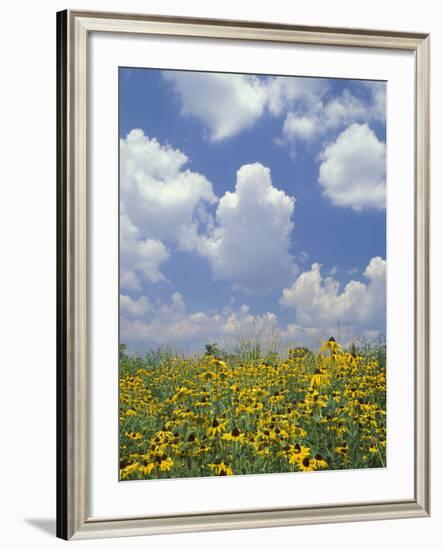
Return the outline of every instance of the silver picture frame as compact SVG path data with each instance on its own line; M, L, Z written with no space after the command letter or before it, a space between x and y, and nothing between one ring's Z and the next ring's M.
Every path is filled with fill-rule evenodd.
M429 420L429 35L418 33L298 26L246 21L220 20L67 10L57 14L57 186L57 454L57 536L64 539L77 539L236 529L429 516L430 505ZM414 308L414 385L415 389L414 458L414 496L411 500L386 501L286 508L275 508L154 517L117 517L98 519L90 516L88 508L88 350L87 219L87 115L88 36L90 32L151 34L155 35L250 40L268 42L398 50L413 52L414 58L415 100L415 165L414 184L415 196L414 227L415 285Z

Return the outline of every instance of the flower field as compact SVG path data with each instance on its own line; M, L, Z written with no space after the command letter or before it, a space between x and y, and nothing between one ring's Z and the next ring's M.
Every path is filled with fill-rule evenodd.
M345 350L330 337L317 354L303 348L290 349L287 356L281 357L275 353L263 357L244 358L239 355L209 353L185 357L170 353L142 358L130 357L122 352L120 358L120 480L215 476L382 467L386 466L386 387L385 350L379 347Z

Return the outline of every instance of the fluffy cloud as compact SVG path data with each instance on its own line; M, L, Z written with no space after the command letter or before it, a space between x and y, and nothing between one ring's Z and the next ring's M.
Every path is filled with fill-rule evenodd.
M138 229L142 235L161 240L170 239L179 241L181 228L193 225L195 211L202 202L211 203L216 202L211 183L202 175L191 171L185 167L188 161L188 157L180 151L159 143L156 139L145 136L142 130L134 129L120 143L121 210Z
M293 274L293 259L288 252L293 225L292 217L296 200L273 186L269 169L258 163L243 166L238 170L235 192L226 192L219 202L216 213L216 224L210 235L200 239L196 245L200 253L207 257L216 278L232 281L233 286L246 292L266 293L278 286L286 283Z
M324 121L327 127L335 128L343 125L347 125L353 122L372 120L385 120L385 87L375 86L377 87L368 87L371 93L371 97L368 101L355 96L348 90L344 89L340 96L333 98L325 104L323 109L324 113L323 115ZM380 109L379 102L382 95L384 98L384 109Z
M120 219L121 283L124 288L131 290L140 290L139 274L145 280L156 282L164 279L159 267L169 258L170 253L164 241L169 241L182 248L187 248L187 243L182 241L185 234L198 232L200 216L204 214L204 205L216 202L211 183L203 176L186 168L188 158L180 151L159 143L156 139L145 136L142 130L134 129L125 138L120 140L120 154L121 214Z
M371 95L371 108L372 118L380 120L384 122L386 117L387 99L386 95L387 87L386 82L380 81L364 81L363 84L370 91Z
M265 293L280 285L286 284L293 274L293 260L288 251L293 224L294 199L273 186L269 169L258 163L243 166L238 170L235 192L226 192L220 200L214 195L210 182L203 176L184 168L188 160L182 152L160 144L156 139L145 136L141 130L133 130L121 142L121 211L120 222L121 270L120 279L122 287L128 290L141 290L140 278L153 282L165 280L160 268L170 257L170 246L186 251L196 251L208 260L215 278L230 281L233 286L246 292ZM208 206L217 204L215 218L208 210Z
M351 280L341 292L338 282L331 277L322 277L319 264L313 264L310 270L299 275L291 287L284 289L280 302L282 306L295 311L295 321L284 326L280 325L276 314L270 311L255 316L246 303L235 309L233 301L222 310L189 311L183 296L177 292L172 294L169 302L153 304L145 297L134 299L126 295L120 295L121 327L121 341L127 344L134 351L143 352L147 349L169 345L179 351L201 351L206 343L216 342L226 349L232 349L241 341L261 342L263 349L283 349L288 345L306 345L316 350L322 341L332 334L344 342L360 336L370 339L385 333L386 281L386 263L380 256L371 259L364 272L365 282Z
M151 304L147 297L143 296L139 297L138 299L134 299L127 295L120 294L120 311L123 316L132 317L138 318L141 317L151 310Z
M270 77L259 77L251 75L212 73L199 73L180 71L164 71L163 75L166 80L172 83L181 103L181 113L185 115L191 115L197 118L205 124L209 130L210 138L214 142L229 138L250 127L265 113L269 113L274 116L279 116L296 102L309 109L318 101L318 97L327 89L323 80L310 78Z
M332 98L325 102L321 98L311 104L309 109L304 108L291 110L287 113L283 127L283 138L291 144L297 140L311 141L332 131L336 131L356 122L365 122L373 120L384 121L386 116L385 101L385 83L366 82L360 85L368 92L369 96L357 97L347 89L343 90L341 94Z
M317 350L321 345L329 336L323 329L316 327L305 327L296 323L290 323L285 327L279 330L280 339L282 343L291 346L305 346Z
M386 86L384 82L361 81L357 95L344 88L339 96L327 97L329 87L326 80L321 78L267 77L259 77L251 75L174 71L163 71L164 78L172 84L180 100L182 114L196 117L208 128L210 140L216 142L233 136L250 127L262 116L266 113L276 117L285 116L282 131L282 138L277 138L277 143L288 144L293 151L296 140L311 141L356 122L385 121L386 111Z
M321 98L326 92L328 88L326 80L318 78L271 77L266 79L264 85L266 96L266 104L269 112L277 117L285 112L296 103L298 106L302 106L304 110L315 110Z
M185 115L192 115L198 118L208 126L211 140L218 141L235 135L242 130L249 127L262 115L266 101L266 92L260 80L256 76L214 73L203 73L164 71L164 76L167 80L172 82L179 95L182 107L181 112Z
M130 221L126 215L122 213L120 217L120 286L128 290L140 290L141 288L139 277L141 275L143 279L152 282L157 282L165 279L160 270L160 266L169 259L170 253L164 244L159 240L148 238L144 239L140 236L140 232Z
M120 297L121 309L121 341L128 344L131 349L142 351L149 347L158 347L170 345L180 351L201 351L206 343L216 342L229 349L238 344L240 339L257 339L265 335L271 335L277 323L276 316L272 313L266 313L262 315L252 315L247 305L240 306L236 311L229 307L220 312L188 312L186 304L181 294L175 292L171 297L170 302L151 309L149 302L134 301L127 297ZM266 344L265 340L261 343Z
M298 116L291 112L289 112L284 122L283 129L283 136L290 141L294 140L298 138L308 141L316 136L320 127L317 119L310 116Z
M241 341L261 342L263 349L283 349L288 345L306 345L315 349L332 334L345 343L358 336L372 339L385 333L386 263L380 256L371 259L364 272L367 283L351 280L341 292L338 282L331 277L322 277L319 264L313 264L310 271L302 273L290 288L284 289L280 302L284 307L295 310L296 321L283 326L279 325L277 315L271 311L255 316L245 304L234 310L232 303L221 311L189 311L182 295L176 291L171 297L169 302L157 304L153 307L150 301L144 297L133 299L125 295L120 295L121 323L121 341L127 344L134 351L143 352L147 349L169 345L177 350L186 352L201 351L205 344L216 342L226 349L232 349Z
M215 278L230 281L234 287L247 292L264 293L287 282L293 274L293 261L288 252L293 222L294 199L273 186L269 169L258 163L243 166L238 170L235 191L226 193L220 200L214 195L211 184L204 176L184 168L188 160L181 151L160 145L156 139L145 136L141 130L133 130L121 142L121 214L120 218L121 286L127 290L141 290L139 277L154 282L165 280L160 268L170 257L169 245L185 251L196 251L209 260ZM215 220L208 210L207 205L218 203Z
M319 173L319 181L323 189L323 194L329 198L334 205L351 208L357 211L370 208L377 209L385 209L386 199L386 148L385 143L379 140L367 124L359 124L355 123L342 132L334 142L326 146L320 156L321 163Z
M353 280L348 283L342 291L338 282L331 277L322 277L319 263L312 264L311 270L300 274L291 287L284 289L280 301L281 305L295 310L296 318L296 325L291 326L303 329L309 328L324 337L331 334L337 335L337 331L343 331L352 332L347 337L371 335L377 332L385 333L386 285L386 261L379 257L373 257L363 273L368 283Z

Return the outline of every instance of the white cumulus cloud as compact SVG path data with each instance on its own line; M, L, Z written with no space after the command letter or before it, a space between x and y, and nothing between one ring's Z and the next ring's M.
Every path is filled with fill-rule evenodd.
M329 96L330 86L326 79L277 76L275 77L234 74L175 71L163 71L163 77L171 83L179 99L182 115L190 115L201 121L207 129L211 142L218 142L232 137L253 126L259 118L265 115L275 117L283 117L280 137L275 135L274 142L287 147L292 158L296 158L296 142L301 141L311 143L322 142L355 123L365 124L372 121L385 122L386 112L386 82L362 81L351 91L347 88L337 95ZM370 207L378 207L382 201L379 197L368 202ZM188 239L195 230L187 225L185 229ZM340 197L334 204L343 203ZM361 209L358 204L354 209Z
M384 122L386 114L386 87L384 82L366 82L361 85L363 91L368 91L368 97L363 93L357 96L346 88L338 95L332 97L326 101L320 96L306 108L298 106L288 111L283 127L283 137L288 143L293 143L297 140L310 141L324 136L329 132L338 130L356 122L362 123L375 120Z
M387 102L387 86L386 82L380 81L364 81L363 85L369 89L371 93L372 117L380 120L385 121L386 116Z
M196 245L200 253L207 257L216 278L232 281L233 286L246 292L265 293L288 281L294 270L293 259L289 253L290 242L293 225L292 217L296 200L273 186L270 172L268 168L259 163L243 165L238 171L235 192L226 192L219 202L216 213L216 224L212 232L206 237L199 239Z
M313 264L310 270L299 275L290 288L284 289L280 301L282 306L294 312L294 319L283 326L276 312L270 311L255 315L246 303L236 308L233 299L223 310L190 311L183 296L175 291L167 302L158 302L154 305L144 295L136 299L124 294L120 295L121 325L121 341L129 345L129 349L140 352L157 347L171 346L178 351L201 351L207 343L217 342L221 347L231 350L242 341L259 342L263 349L283 349L289 345L306 345L315 349L332 334L345 344L355 337L364 337L370 340L385 334L386 282L386 262L380 257L374 257L369 262L364 272L365 282L351 280L342 290L337 281L330 276L323 277L319 264Z
M221 311L204 311L189 312L183 296L176 291L171 297L170 302L161 304L157 307L153 308L141 298L137 302L127 297L121 297L121 341L136 351L144 351L149 348L172 346L177 350L186 351L201 351L205 344L216 342L225 347L231 349L241 340L254 339L260 339L262 344L271 344L272 335L278 321L275 314L268 312L261 315L253 315L245 304L234 311L230 306Z
M291 112L289 112L284 122L283 131L284 136L290 140L298 138L308 141L315 137L318 132L319 126L319 122L315 117L307 116L298 116Z
M386 82L361 81L358 88L352 92L345 88L340 94L329 97L329 85L326 79L278 76L274 77L237 74L211 73L184 71L164 71L163 75L166 81L171 82L179 100L182 114L194 116L206 126L211 141L216 142L232 137L249 128L261 117L265 114L276 117L284 116L281 138L275 139L279 143L288 143L292 148L297 140L310 141L322 137L330 131L336 131L355 122L385 121L386 113Z
M203 176L186 168L189 159L183 152L166 145L162 145L154 138L148 138L141 129L133 129L125 139L120 139L120 183L121 187L120 202L121 214L120 218L121 286L130 290L140 290L140 275L146 280L156 282L164 279L159 267L170 257L170 252L165 242L169 241L182 248L186 248L187 244L183 238L188 233L194 233L198 231L200 215L204 213L204 205L216 202L211 183Z
M181 101L181 114L195 116L209 127L211 141L218 141L232 136L249 127L262 115L266 101L266 92L260 80L255 76L235 74L209 73L198 73L182 71L165 71L163 74L165 79L173 83Z
M127 295L120 294L120 311L123 316L133 317L137 318L141 317L151 310L152 306L148 298L144 296L140 296L138 299L134 299Z
M355 123L350 126L337 137L336 141L326 146L320 156L319 181L323 189L323 194L329 198L333 205L352 208L357 211L365 209L384 209L386 204L386 146L366 124L359 124Z
M140 278L153 282L165 280L160 267L170 258L172 248L190 252L197 252L208 260L215 278L228 281L236 288L249 293L265 293L288 282L294 273L293 259L289 253L295 199L273 186L269 169L258 163L243 166L238 170L235 191L225 193L219 200L213 192L211 183L202 175L185 168L188 159L182 152L160 144L155 138L149 138L140 130L133 130L121 142L121 213L120 217L121 285L127 290L140 290ZM209 205L216 205L215 216L208 209Z
M278 116L285 112L295 104L302 106L304 110L310 111L316 109L320 99L327 90L328 86L326 80L318 78L296 77L280 77L271 77L266 80L264 85L267 98L267 108L271 114Z
M295 103L299 103L310 109L327 87L324 80L311 78L273 77L259 77L252 75L172 71L164 71L163 75L166 80L172 83L181 103L181 114L194 116L206 125L209 131L209 138L214 142L229 138L252 126L263 114L268 113L274 116L279 116Z
M160 270L161 265L168 260L170 256L170 252L160 240L148 238L142 238L138 229L130 221L123 212L120 216L120 286L128 290L140 290L140 275L145 281L157 282L165 279Z
M187 156L179 150L161 144L154 138L148 138L141 129L133 129L126 138L120 140L121 209L142 234L158 239L173 239L179 241L181 228L194 224L194 212L202 202L211 203L216 201L211 184L204 176L185 167L188 162Z
M385 329L386 291L386 261L380 257L374 257L369 262L364 272L367 282L352 280L341 290L339 283L332 276L322 277L319 263L314 263L309 271L304 272L298 276L290 288L284 288L280 301L281 305L294 310L296 319L295 327L315 330L323 336L337 334L337 330L346 330L352 333L346 336L360 336L371 335L377 332L384 333Z

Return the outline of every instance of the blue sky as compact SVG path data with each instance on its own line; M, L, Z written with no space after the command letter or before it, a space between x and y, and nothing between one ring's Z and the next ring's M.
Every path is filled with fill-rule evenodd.
M183 351L200 351L206 343L214 341L231 348L239 336L263 338L277 333L281 344L303 344L315 347L320 340L333 334L346 342L356 337L374 338L385 333L386 218L385 214L386 84L381 82L169 71L121 68L119 81L120 141L120 206L121 210L120 263L120 339L138 354L167 343Z

